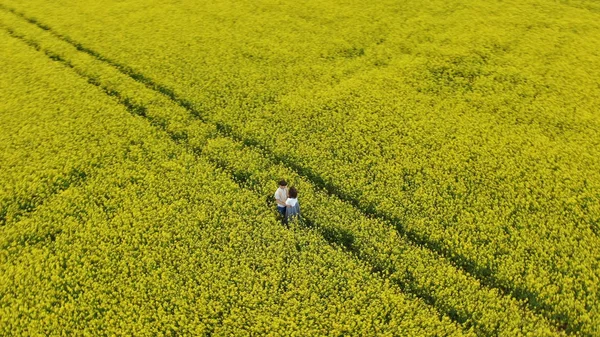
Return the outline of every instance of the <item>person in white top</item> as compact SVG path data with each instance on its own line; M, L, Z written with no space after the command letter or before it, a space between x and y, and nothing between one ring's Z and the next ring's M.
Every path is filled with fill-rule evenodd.
M284 224L288 224L290 219L296 218L300 218L300 206L298 200L298 190L294 187L289 188L289 196L285 202L286 206L286 212L284 220Z
M287 183L284 179L279 182L279 187L276 191L274 195L277 205L277 209L280 214L281 214L282 218L284 218L286 213L286 201L288 197L288 192Z

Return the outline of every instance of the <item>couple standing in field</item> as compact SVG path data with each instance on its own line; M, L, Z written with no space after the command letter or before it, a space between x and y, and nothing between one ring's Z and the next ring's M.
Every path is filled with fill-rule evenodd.
M282 221L284 224L288 224L289 220L295 218L300 218L300 208L298 200L298 192L295 187L287 188L287 183L284 179L279 182L279 188L275 191L274 197L277 203L277 209L279 213L282 217Z

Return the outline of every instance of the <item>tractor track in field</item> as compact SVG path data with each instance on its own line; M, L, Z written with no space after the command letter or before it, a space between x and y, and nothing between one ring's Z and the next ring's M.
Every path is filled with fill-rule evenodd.
M12 200L0 206L0 228L6 225L9 217L8 212L9 205L15 202L18 206L16 211L10 214L10 222L17 222L22 217L24 217L33 212L44 203L46 199L36 194L34 194L23 200ZM50 183L48 190L42 193L47 196L58 194L73 186L78 186L84 184L87 179L89 174L83 170L78 168L72 168L66 175L58 177L51 185Z

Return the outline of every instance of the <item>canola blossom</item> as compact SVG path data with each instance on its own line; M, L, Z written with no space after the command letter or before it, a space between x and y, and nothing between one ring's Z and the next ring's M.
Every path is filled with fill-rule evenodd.
M164 132L157 130L145 119L129 113L126 108L75 74L19 41L3 33L2 42L13 55L26 56L27 62L14 62L6 56L2 60L9 70L3 73L3 84L29 85L40 110L60 119L72 117L85 121L86 116L109 116L112 124L102 124L108 152L98 156L96 168L90 170L84 183L74 185L50 196L31 213L2 226L2 304L0 326L3 335L34 334L214 334L219 335L256 333L318 335L351 332L356 335L373 334L443 335L464 336L471 334L421 300L407 297L393 284L371 273L362 261L348 256L312 231L298 227L291 231L284 229L273 217L261 198L237 185L231 178L205 159L179 145ZM73 92L80 92L78 105L56 112L51 106L73 99ZM65 80L44 83L45 77ZM32 128L37 135L45 132ZM97 111L93 104L103 105Z
M155 3L107 1L101 4L10 0L0 3L3 53L1 136L3 174L0 192L2 269L0 330L7 334L36 333L177 334L373 335L596 336L599 330L600 125L595 109L600 103L599 74L600 8L588 1L541 3L536 1L487 3L478 1L378 2L215 2L200 4L189 1ZM282 176L300 189L304 219L287 230L278 224L268 199Z

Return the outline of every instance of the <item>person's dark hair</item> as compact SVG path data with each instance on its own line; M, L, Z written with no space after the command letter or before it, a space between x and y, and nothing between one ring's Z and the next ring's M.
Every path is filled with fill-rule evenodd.
M293 199L297 198L298 194L298 192L296 188L295 187L291 187L288 192L289 198L293 198Z
M280 180L279 182L279 186L287 186L287 182L284 180Z

